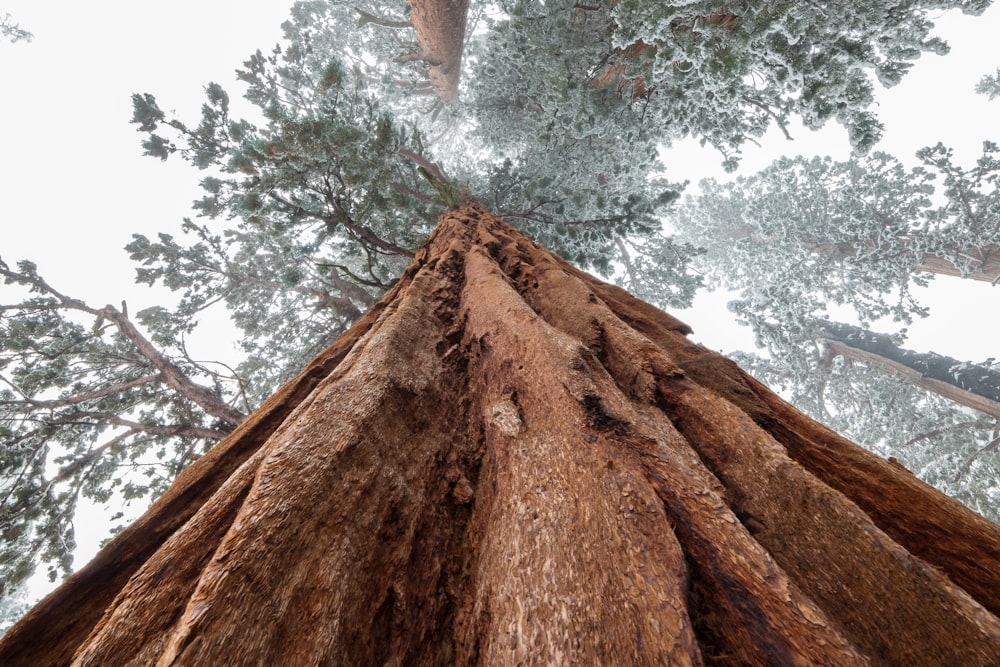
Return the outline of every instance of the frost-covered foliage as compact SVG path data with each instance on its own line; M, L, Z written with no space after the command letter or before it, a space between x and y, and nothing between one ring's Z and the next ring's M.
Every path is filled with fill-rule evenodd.
M850 306L859 320L867 323L888 316L904 323L927 312L911 296L911 286L927 283L929 270L988 278L995 269L1000 234L997 146L986 142L982 157L969 169L955 165L951 151L940 145L921 150L921 167L907 169L891 156L878 152L843 163L824 158L783 158L758 174L725 184L713 181L702 182L699 196L687 198L671 218L683 239L708 249L700 266L709 285L723 285L740 293L729 308L754 330L758 345L768 351L768 358L742 354L738 361L771 386L782 389L796 406L877 453L893 457L928 482L994 520L1000 520L998 420L966 409L946 398L930 394L878 369L824 355L816 341L831 336L827 317L839 306Z
M741 291L741 300L733 306L764 340L775 327L790 337L801 322L825 314L831 305L850 305L863 323L887 316L905 322L926 312L911 296L911 285L925 285L930 275L922 272L933 259L965 273L982 267L975 257L988 257L1000 239L1000 211L996 177L1000 169L994 144L986 143L983 157L969 170L954 165L950 151L939 145L920 152L924 165L908 170L888 154L878 153L846 162L835 162L828 158L783 158L756 175L725 184L712 180L701 183L701 195L687 198L670 219L684 240L708 249L701 267L711 282Z
M929 34L928 8L955 7L978 12L985 1L824 6L781 2L740 6L720 3L594 2L506 0L474 11L493 19L472 30L464 59L462 106L444 105L433 96L405 0L303 0L293 5L282 45L253 54L238 72L249 114L217 83L208 84L200 118L194 125L165 112L151 94L134 95L134 118L148 156L181 158L203 171L203 194L178 233L135 237L129 247L141 282L163 284L178 293L178 303L135 313L62 299L27 262L6 271L7 280L35 292L0 309L0 537L0 577L8 592L42 560L64 572L73 546L72 518L78 498L138 497L157 493L172 476L362 314L391 285L429 232L444 205L468 192L571 261L616 278L640 297L662 305L686 306L701 281L689 262L705 244L718 272L754 282L747 313L794 338L827 300L852 303L868 316L915 313L903 284L920 252L938 252L957 262L962 245L926 241L906 225L919 219L928 232L966 225L965 245L996 232L995 145L973 171L954 169L946 149L927 149L928 170L940 172L954 205L927 214L930 172L904 174L887 159L852 168L820 163L739 194L719 195L701 218L688 204L690 244L662 235L659 219L679 195L657 159L657 146L683 136L699 137L728 153L796 114L815 127L833 117L846 124L861 149L878 137L866 68L892 85L921 52L944 50ZM233 369L190 359L184 345L204 311L223 306L238 330L242 361ZM784 189L812 193L839 217L822 228L815 209L797 218ZM870 207L898 219L874 235L863 216ZM709 229L706 220L728 210L730 230ZM884 303L874 290L901 289L899 304ZM785 244L813 244L804 263ZM818 294L809 286L836 275L831 292ZM726 269L727 252L754 269ZM758 221L744 222L746 211L763 213ZM797 284L792 276L802 265L808 269ZM819 185L843 185L824 195ZM134 470L153 471L145 481Z
M163 234L155 241L139 235L127 248L140 266L138 280L149 283L159 282L183 294L172 320L156 315L164 326L170 321L191 322L197 312L222 300L244 336L242 344L248 359L237 371L252 384L254 405L357 318L396 277L432 227L441 208L430 196L433 191L417 171L424 152L418 132L400 127L363 88L356 75L329 58L320 74L308 63L316 56L296 43L266 55L254 54L239 75L249 85L246 97L258 107L266 122L260 125L230 117L228 96L218 84L209 84L200 124L193 128L163 113L151 95L134 95L134 121L149 137L142 143L148 154L165 159L176 153L210 174L201 181L206 195L193 206L209 223L184 222L182 239Z
M949 400L916 387L879 369L831 357L813 340L803 339L781 356L768 359L751 354L736 355L738 363L810 415L883 457L892 457L923 480L995 522L1000 522L1000 426L997 419L960 406Z
M187 355L182 337L161 327L150 340L138 332L128 319L127 306L94 308L48 285L31 262L23 261L13 268L0 260L4 302L0 307L0 577L0 598L18 587L42 563L47 564L50 578L69 573L75 542L73 519L80 498L101 503L116 495L124 502L157 496L181 470L242 420L246 403L240 401L240 383L225 366L194 361Z
M684 308L690 306L697 290L703 286L703 277L692 268L692 260L705 251L694 246L660 234L646 239L628 238L616 240L618 252L616 259L622 264L623 269L619 283L635 296L666 309L673 307Z
M1000 69L999 67L994 75L984 75L976 87L976 92L985 95L991 100L1000 97Z
M929 232L924 252L940 256L959 269L964 277L975 271L986 271L993 276L1000 277L1000 233L1000 147L994 141L984 141L982 155L970 168L955 164L952 150L940 143L923 149L917 153L926 168L940 177L940 192L947 199L944 205L928 211L924 225Z
M874 104L872 74L884 86L896 85L922 52L946 53L947 45L931 35L930 12L955 7L967 13L980 13L990 4L988 0L929 1L925 0L818 3L784 1L727 3L710 0L674 3L624 0L614 6L614 45L622 49L617 57L629 60L626 50L639 43L655 47L655 58L646 50L644 62L633 65L644 76L652 114L661 117L660 124L680 135L694 135L725 151L763 134L773 121L783 128L793 115L801 118L808 127L817 128L834 118L848 129L853 146L861 153L873 147L883 128L869 108Z
M656 217L676 196L677 186L651 175L663 169L657 159L657 133L647 125L642 104L625 104L612 86L597 86L592 80L595 67L610 48L607 11L578 11L569 3L540 3L519 1L501 4L507 18L497 22L475 45L468 103L474 126L473 137L482 142L493 163L478 166L479 175L470 178L484 203L527 230L535 239L568 258L585 264L597 257L608 257L614 239L625 234L648 235L660 227Z
M287 65L297 67L317 80L334 57L372 97L377 97L385 109L391 108L396 120L421 124L425 127L437 127L436 120L444 120L442 107L430 88L427 76L428 64L418 57L420 50L409 22L409 4L404 0L365 0L361 2L350 2L343 0L304 0L292 4L289 19L282 25L285 42L303 49L302 58Z
M14 44L19 41L31 41L33 37L32 33L22 28L16 23L11 20L11 15L7 12L0 20L0 36Z

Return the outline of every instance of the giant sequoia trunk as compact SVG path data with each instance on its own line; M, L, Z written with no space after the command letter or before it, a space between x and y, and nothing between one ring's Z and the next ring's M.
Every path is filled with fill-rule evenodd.
M415 31L420 50L420 58L428 64L428 77L437 97L447 104L453 105L458 103L461 65L469 0L408 0L410 8L410 21Z
M213 450L186 470L150 511L25 617L0 643L0 665L149 665L594 664L785 664L1000 665L1000 529L909 475L804 417L726 359L688 341L680 321L570 267L473 203L449 212L393 290L346 334Z

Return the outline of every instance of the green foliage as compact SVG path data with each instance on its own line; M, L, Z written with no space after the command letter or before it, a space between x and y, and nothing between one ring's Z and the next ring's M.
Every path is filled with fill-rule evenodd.
M207 225L185 220L182 239L163 234L156 240L137 235L127 249L139 266L138 281L163 284L182 295L173 320L178 328L188 327L196 313L220 301L227 307L242 336L246 359L237 372L250 380L252 403L259 401L355 320L397 276L432 227L441 208L417 170L423 146L418 131L399 126L363 88L360 80L331 56L321 68L312 49L295 43L266 55L258 51L238 74L247 87L246 95L266 121L261 125L231 118L228 95L216 84L209 85L200 123L192 128L178 120L166 118L150 95L134 95L134 122L149 138L142 143L148 155L162 158L176 153L210 174L201 183L205 195L193 205ZM156 133L164 129L173 131L169 140Z

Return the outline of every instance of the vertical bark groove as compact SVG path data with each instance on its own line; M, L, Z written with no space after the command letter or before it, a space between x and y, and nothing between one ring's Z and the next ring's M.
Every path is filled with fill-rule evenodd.
M801 415L728 361L687 341L687 325L567 265L472 202L448 212L393 291L347 334L182 477L151 510L0 640L0 663L6 665L671 664L855 665L860 664L999 664L1000 529Z

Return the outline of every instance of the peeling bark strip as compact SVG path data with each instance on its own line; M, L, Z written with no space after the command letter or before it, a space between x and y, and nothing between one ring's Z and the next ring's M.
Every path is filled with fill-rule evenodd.
M428 77L439 99L450 105L457 104L459 97L459 86L462 56L469 0L408 0L411 10L410 17L421 51L420 57L429 65Z
M797 412L729 361L688 341L686 324L569 266L472 202L449 212L394 289L362 320L207 455L191 466L151 509L0 640L0 665L485 664L998 665L1000 656L1000 528Z

